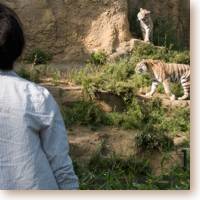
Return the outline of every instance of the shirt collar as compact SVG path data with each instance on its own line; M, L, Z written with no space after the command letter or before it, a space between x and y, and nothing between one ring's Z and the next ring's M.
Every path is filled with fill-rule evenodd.
M17 75L14 70L4 71L5 70L0 70L0 75L5 76L17 76Z

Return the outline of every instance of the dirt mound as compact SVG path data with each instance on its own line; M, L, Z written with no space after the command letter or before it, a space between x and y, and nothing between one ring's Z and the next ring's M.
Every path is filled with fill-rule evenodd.
M84 97L83 96L82 87L73 85L72 86L69 82L65 81L59 81L59 85L58 83L54 83L54 85L52 80L47 81L49 80L45 79L40 85L48 89L54 97L59 104L62 105L69 105L74 102L83 100Z
M175 101L170 100L165 94L156 93L158 94L156 94L152 97L147 97L143 94L139 94L137 95L138 99L145 102L145 101L149 101L152 98L157 98L161 99L162 103L163 106L168 107L190 107L190 100L173 100Z
M138 131L130 130L125 130L117 128L109 127L105 127L94 131L86 127L82 126L76 126L69 129L70 153L72 157L79 165L83 166L87 166L91 159L96 155L100 153L102 157L106 157L108 158L114 155L118 158L127 159L133 156L139 159L143 158L148 160L150 165L152 169L153 174L158 175L165 171L166 172L174 166L178 164L183 167L183 154L181 148L167 153L154 151L148 152L140 152L137 148L135 137ZM179 137L179 141L178 146L185 141Z
M119 157L123 158L127 158L136 153L135 138L135 131L127 131L116 128L109 127L105 127L94 131L86 127L81 126L78 126L70 128L69 133L69 138L71 149L71 153L73 158L81 164L86 165L90 160L90 159L98 153L101 152L102 156L104 156L108 157L113 155L117 155Z

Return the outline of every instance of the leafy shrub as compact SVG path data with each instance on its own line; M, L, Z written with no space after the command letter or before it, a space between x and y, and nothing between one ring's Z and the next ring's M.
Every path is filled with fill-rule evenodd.
M134 49L133 50L132 56L130 60L130 62L134 63L135 64L141 60L144 59L149 59L162 60L166 62L174 63L178 63L189 64L190 62L190 58L189 51L177 51L170 49L172 48L160 47L154 46L153 44L143 43L136 45Z
M19 75L19 76L25 79L30 80L31 80L31 77L30 70L29 70L26 68L23 67L19 69L15 72Z
M88 62L85 66L79 69L75 69L77 68L71 70L70 73L70 77L67 77L70 79L76 83L76 84L83 85L85 80L87 83L87 79L89 79L89 77L94 76L100 72L98 66L94 66L93 64L89 63Z
M143 118L143 114L141 110L141 108L136 101L129 106L129 107L126 112L120 113L115 112L109 113L108 112L107 116L109 120L109 125L112 125L126 129L140 129L141 127L141 122Z
M61 72L59 70L55 70L52 74L51 76L52 76L53 81L54 85L58 85L58 82L61 78Z
M91 54L90 61L92 64L98 65L102 65L106 63L107 57L105 53L100 51L98 52L94 52Z
M39 69L35 68L29 69L31 68L23 68L25 67L21 68L18 70L17 69L17 74L21 77L27 80L34 82L39 83L40 81L41 74Z
M144 150L154 150L163 151L167 151L171 149L172 149L173 145L173 141L167 134L162 132L162 130L159 130L159 128L154 127L153 124L147 124L147 125L143 131L137 135L137 146L140 148Z
M107 123L107 119L104 113L92 102L91 102L79 101L81 102L77 102L73 103L70 107L62 107L61 112L62 110L62 113L65 123L68 127L74 124L87 125L92 127L93 128L94 128Z
M119 158L115 156L109 157L105 157L99 152L92 157L87 167L79 166L78 164L74 163L75 170L79 178L80 182L80 189L85 190L117 190L115 189L125 190L129 189L130 190L153 190L157 189L167 190L172 189L177 190L190 189L190 175L189 168L185 170L178 165L173 167L169 172L164 173L159 176L155 176L152 174L152 170L147 159L143 159L132 157L125 159ZM189 160L187 165L189 166Z
M183 108L179 107L181 108L169 109L168 112L171 113L170 116L166 116L163 120L162 124L160 125L164 128L168 130L168 132L172 133L182 132L186 132L190 130L190 112L189 108Z
M176 97L181 97L182 96L184 92L183 91L182 85L179 83L171 83L170 86L172 93L175 94Z
M146 179L145 183L137 184L134 183L133 188L137 190L189 190L190 188L190 172L188 168L188 170L184 170L184 169L177 165L170 170L170 172L162 174L163 175L157 176L150 176Z
M187 50L181 52L175 51L174 50L172 54L174 54L170 57L169 58L169 62L177 63L190 64L190 55L189 51L185 51Z
M27 63L31 63L29 64L34 63L35 65L42 64L47 64L47 62L52 60L52 55L49 53L47 53L40 49L34 49L33 51L29 53L25 59Z
M143 118L141 124L142 122L143 127L141 131L137 136L136 138L138 147L143 149L146 150L160 150L158 151L164 150L168 150L172 148L173 146L173 142L171 138L167 135L168 131L168 127L164 126L162 126L164 120L166 116L165 117L166 110L162 107L160 99L154 99L150 101L145 103L145 106L142 107L142 110L144 118Z
M99 153L95 155L94 155L90 161L87 167L83 167L77 166L77 173L80 179L80 188L83 189L97 190L100 189L100 190L104 189L108 190L119 189L129 189L133 188L133 187L132 183L134 179L139 179L145 178L149 174L151 173L151 169L147 160L141 159L137 159L133 157L126 159L119 158L113 155L112 157L104 157Z

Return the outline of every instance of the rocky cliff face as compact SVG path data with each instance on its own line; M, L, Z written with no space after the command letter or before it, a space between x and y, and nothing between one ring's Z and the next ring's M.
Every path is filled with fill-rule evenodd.
M42 50L52 52L59 61L84 61L92 51L103 50L110 54L114 52L122 43L131 39L131 37L128 15L130 16L133 10L139 8L141 1L137 0L77 0L37 0L39 1L31 0L0 0L0 2L5 4L14 9L20 17L23 23L26 36L26 51L36 48L44 49ZM160 7L166 11L164 12L174 16L174 20L178 17L180 13L177 6L173 13L171 7L165 7L165 1L160 1L152 0L152 5L147 1L150 8L155 11L155 15L163 13ZM176 2L182 2L182 0L176 0ZM134 27L130 28L134 33ZM186 24L183 18L183 24ZM175 2L171 0L169 2Z
M26 34L27 50L35 48L40 48L46 51L49 51L55 55L59 55L59 58L66 61L77 61L85 59L92 51L99 50L104 50L109 53L114 49L122 42L130 39L129 26L127 15L127 2L123 0L67 0L42 0L38 1L32 0L0 0L1 3L5 3L16 11L20 17L24 25L24 30Z

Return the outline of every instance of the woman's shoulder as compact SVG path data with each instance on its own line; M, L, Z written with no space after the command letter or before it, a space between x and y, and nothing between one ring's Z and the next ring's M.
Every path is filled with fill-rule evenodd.
M25 79L17 75L16 74L15 84L18 89L19 93L26 99L28 99L29 103L32 103L38 105L36 106L47 104L51 104L54 100L53 96L51 94L48 89L38 84L31 81Z
M17 84L21 85L24 88L25 92L30 92L31 94L38 95L42 95L46 96L50 95L50 92L44 87L36 83L21 77L16 74L16 82L18 82Z

